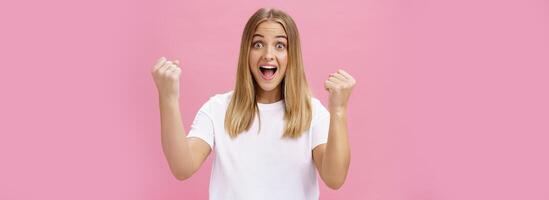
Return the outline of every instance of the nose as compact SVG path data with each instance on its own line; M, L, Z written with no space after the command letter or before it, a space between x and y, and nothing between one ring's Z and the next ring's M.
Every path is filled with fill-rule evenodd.
M264 57L263 55L263 59L267 62L271 62L270 61L274 60L274 56L272 51L271 48L266 48L266 51Z
M272 57L265 56L264 59L266 62L269 62L274 60L274 58Z

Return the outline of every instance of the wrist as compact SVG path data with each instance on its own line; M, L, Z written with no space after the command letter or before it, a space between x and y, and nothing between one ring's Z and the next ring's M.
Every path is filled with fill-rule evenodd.
M161 105L172 106L178 106L179 104L179 98L175 97L168 97L160 96L159 99L159 101Z
M340 106L342 107L330 107L330 111L329 109L331 115L336 116L346 116L347 112L347 108L344 106Z

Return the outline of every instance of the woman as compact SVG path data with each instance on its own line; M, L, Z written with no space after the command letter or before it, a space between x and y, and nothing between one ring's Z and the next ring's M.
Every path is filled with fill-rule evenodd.
M186 137L182 124L179 111L179 84L180 70L178 60L170 61L163 57L154 66L152 72L159 94L161 118L161 134L163 149L173 175L179 180L184 180L192 176L199 168L213 149L215 151L209 193L210 199L318 199L319 193L316 175L317 169L322 180L332 189L339 189L345 181L350 161L350 152L347 129L347 103L355 82L352 76L342 70L330 74L324 85L330 95L328 111L317 99L312 97L308 86L303 67L298 30L292 18L282 11L275 9L259 9L249 20L244 28L238 64L236 84L233 91L211 97L199 110Z

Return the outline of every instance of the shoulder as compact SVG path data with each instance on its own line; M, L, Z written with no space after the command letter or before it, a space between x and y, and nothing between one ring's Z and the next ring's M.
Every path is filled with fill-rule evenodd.
M216 94L210 97L208 101L208 102L216 104L224 104L228 105L230 102L233 94L233 90L222 93Z
M312 110L313 120L324 117L329 117L330 113L329 112L319 99L315 98L316 97L311 97L311 104Z
M233 91L229 91L222 93L216 94L212 96L204 103L200 109L200 110L209 114L213 114L221 112L224 113L224 111L227 107L230 102L232 97Z

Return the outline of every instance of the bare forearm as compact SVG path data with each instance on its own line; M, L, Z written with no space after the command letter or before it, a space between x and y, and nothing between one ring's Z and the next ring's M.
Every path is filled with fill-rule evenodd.
M161 126L161 140L164 154L169 164L171 172L179 179L185 179L192 174L193 168L192 155L191 155L188 143L181 119L181 117L178 100L172 99L166 99L160 98Z
M322 169L324 174L327 179L332 181L339 185L345 181L349 166L350 162L350 149L348 141L347 120L347 116L346 109L332 109L330 117L330 126L329 130L328 141L326 145L326 149L323 160L322 165Z

